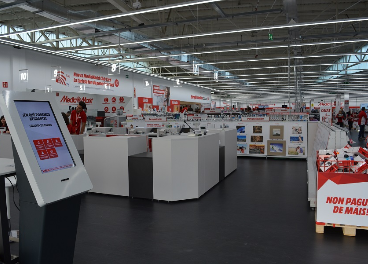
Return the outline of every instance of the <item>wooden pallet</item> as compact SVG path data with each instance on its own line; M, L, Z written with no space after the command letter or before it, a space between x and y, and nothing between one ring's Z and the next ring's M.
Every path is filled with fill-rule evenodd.
M356 236L356 231L357 229L361 229L368 230L368 226L356 226L339 224L321 223L317 223L316 221L316 233L324 233L324 227L327 226L337 227L341 227L345 236Z

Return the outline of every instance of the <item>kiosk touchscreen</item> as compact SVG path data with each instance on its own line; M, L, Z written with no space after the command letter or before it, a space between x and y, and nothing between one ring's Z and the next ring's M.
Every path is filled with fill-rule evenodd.
M41 206L85 192L92 189L92 184L89 178L57 105L55 100L51 94L5 91L0 98L0 106L6 118L9 129L11 132L12 138L38 205Z

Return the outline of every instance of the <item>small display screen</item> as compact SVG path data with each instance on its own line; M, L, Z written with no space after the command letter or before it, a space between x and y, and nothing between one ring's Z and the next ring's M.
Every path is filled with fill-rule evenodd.
M75 167L75 164L55 116L49 101L31 101L15 100L14 102L23 125L29 141L31 145L39 166L42 173L47 173L65 169Z

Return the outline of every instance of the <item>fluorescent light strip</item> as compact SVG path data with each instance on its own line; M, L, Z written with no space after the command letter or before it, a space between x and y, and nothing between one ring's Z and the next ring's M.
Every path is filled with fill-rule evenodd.
M104 16L96 18L83 20L75 22L62 24L43 28L31 30L19 31L0 35L0 37L6 37L13 36L19 34L26 33L30 33L39 31L43 31L53 29L70 26L83 24L100 21L118 18L123 17L133 16L135 15L148 13L160 11L177 8L190 6L203 4L207 3L223 1L224 0L199 0L197 1L186 2L182 3L169 5L161 7L151 8L120 14L108 16Z
M328 54L313 55L305 56L298 56L290 57L291 61L293 59L305 59L312 58L333 57L351 56L368 55L367 51L361 53L350 53ZM215 62L201 63L205 65L227 64L237 63L256 62L264 61L283 60L287 60L290 58L286 57L277 57L275 58L253 59L246 60L230 61L223 61ZM151 69L164 68L188 67L188 64L184 65L185 64L181 64L177 65L165 65L158 67L146 67ZM271 66L263 67L259 68L258 69L273 69L283 67L289 67L286 65L284 66ZM219 70L222 71L245 70L251 68L241 68L237 69L233 69ZM214 72L212 71L208 71L202 70L201 72L205 73L208 72ZM315 65L311 65L311 66L320 65L318 64L313 64ZM292 68L295 65L291 65ZM355 63L353 64L358 63L358 62L353 62ZM363 62L367 62L368 61L363 61ZM255 68L252 69L256 69L258 68ZM345 64L347 63L342 63ZM336 64L331 64L334 65Z
M265 46L261 47L243 48L236 49L218 50L199 52L181 53L179 54L163 55L146 57L129 59L119 60L112 60L115 62L127 62L143 60L150 59L164 58L171 57L176 57L192 55L214 54L219 53L232 52L245 51L260 50L267 49L284 48L288 48L288 45L277 45L275 46ZM364 42L368 42L368 39L356 39L354 40L335 41L327 42L303 43L304 44L291 44L290 47L297 47L310 46L321 45L336 44L351 43Z
M65 51L75 51L95 49L106 48L117 46L122 46L140 44L156 42L182 39L202 37L229 34L247 32L265 30L270 30L288 28L304 27L306 26L323 25L341 23L350 23L363 21L367 21L368 17L362 17L360 18L345 19L325 21L311 22L292 24L293 25L287 24L279 25L275 26L261 27L250 28L224 31L206 33L198 34L193 34L181 36L171 37L156 39L141 41L126 43L106 45L91 47L72 49L62 50ZM3 35L6 36L8 35Z

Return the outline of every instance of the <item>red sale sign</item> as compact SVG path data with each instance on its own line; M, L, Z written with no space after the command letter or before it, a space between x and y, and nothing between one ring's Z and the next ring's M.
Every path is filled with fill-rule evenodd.
M368 174L353 173L318 173L317 180L318 184L317 197L317 217L316 222L320 224L326 223L350 225L363 226L368 226Z

